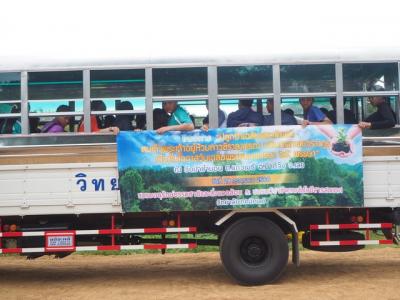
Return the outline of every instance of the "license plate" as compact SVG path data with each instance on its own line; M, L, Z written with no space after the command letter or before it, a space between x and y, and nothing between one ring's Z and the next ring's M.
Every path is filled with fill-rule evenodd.
M57 232L46 232L45 235L46 248L46 252L59 251L74 251L75 249L75 233L71 232L55 233Z

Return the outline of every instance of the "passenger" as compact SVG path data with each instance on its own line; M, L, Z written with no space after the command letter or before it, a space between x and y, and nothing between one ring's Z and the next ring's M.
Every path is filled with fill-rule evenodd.
M394 127L396 124L396 118L395 114L391 108L389 103L387 101L386 97L382 96L374 96L369 98L371 105L377 107L377 111L373 113L369 116L363 121L358 124L359 127L363 129L367 128L372 129L385 129ZM384 91L384 89L380 86L374 86L373 91Z
M227 118L226 113L219 108L218 109L218 128L226 128L227 122ZM204 130L208 130L209 128L209 115L207 115L203 120L203 124L202 129Z
M114 132L112 133L117 134L119 133L119 129L118 127L112 126L104 128L103 121L103 120L100 116L96 115L91 115L90 119L91 125L91 132ZM91 102L91 110L94 111L105 111L106 107L103 101L100 100L96 100ZM79 132L84 132L84 118L82 118L79 124L78 131Z
M322 111L317 107L313 105L313 98L309 97L304 97L306 98L300 98L300 103L303 109L304 113L304 117L303 124L304 126L309 125L311 125L332 124L332 123Z
M65 127L70 123L71 117L72 116L64 115L59 115L61 116L56 116L53 120L45 124L41 130L41 133L60 133L65 132ZM72 111L70 107L66 105L61 105L57 108L56 112L70 112Z
M164 109L157 108L153 110L153 126L154 130L156 130L162 127L164 127L168 125L169 116Z
M5 118L0 121L0 134L20 134L21 132L21 124L19 119L17 118ZM4 107L5 111L4 112L7 113L19 113L20 111L20 107L16 105L8 105ZM3 112L3 108L2 111Z
M119 130L123 131L134 130L134 128L132 124L133 118L134 120L133 114L120 114L122 115L117 115L115 120L114 125L115 126L119 128ZM122 101L118 106L118 110L128 110L132 111L133 109L133 105L128 101Z
M328 110L327 117L333 122L331 123L335 124L337 123L336 114L336 98L331 98L330 101L331 105L333 109L329 111ZM344 123L347 124L357 124L357 121L355 116L352 111L348 109L344 109ZM344 102L345 105L346 101L346 99Z
M160 127L156 130L158 134L162 134L169 131L190 131L194 129L194 125L187 111L178 105L176 101L167 101L163 103L163 107L164 111L170 115L167 126Z
M292 109L288 108L282 111L294 117L294 111Z
M40 119L39 117L29 117L29 129L30 133L39 133L42 131L37 127L39 127Z
M263 123L263 115L257 112L252 109L253 100L240 100L238 106L238 110L229 114L227 120L227 127L233 127L254 126L261 126Z
M269 99L268 98L266 107L268 112L270 113L270 115L264 116L264 120L263 125L266 126L270 126L274 125L274 104L273 99ZM284 111L281 111L281 121L282 125L297 125L297 122L293 115L290 114Z
M328 114L328 109L324 107L323 107L318 108L322 111L321 112L327 116Z
M138 114L135 116L136 126L135 130L145 130L146 128L146 115L144 114ZM167 117L168 119L168 114Z

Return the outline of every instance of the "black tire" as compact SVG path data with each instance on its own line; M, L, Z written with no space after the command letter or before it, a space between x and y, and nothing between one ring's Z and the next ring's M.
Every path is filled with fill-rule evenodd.
M289 251L287 239L281 229L275 224L269 220L261 217L248 217L240 220L231 225L223 234L220 243L220 254L222 262L228 274L240 284L245 285L258 285L271 283L278 279L283 272L288 262Z

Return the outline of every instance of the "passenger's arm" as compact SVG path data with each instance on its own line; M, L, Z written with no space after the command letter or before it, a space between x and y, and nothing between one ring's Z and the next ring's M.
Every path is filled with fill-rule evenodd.
M325 117L324 119L319 122L312 122L307 120L303 120L303 124L302 124L303 126L312 125L321 125L325 124L326 125L332 124L332 122L329 118Z
M194 130L194 126L193 123L186 123L184 124L177 125L165 126L160 128L155 131L159 134L162 134L169 131L189 131Z

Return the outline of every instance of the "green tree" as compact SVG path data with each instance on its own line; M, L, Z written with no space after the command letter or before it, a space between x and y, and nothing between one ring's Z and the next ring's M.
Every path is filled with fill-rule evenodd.
M137 194L142 191L143 191L144 187L143 179L142 178L138 171L133 169L128 169L120 179L119 182L120 185L122 202L124 211L132 211L132 208L137 209L139 200L138 201Z

